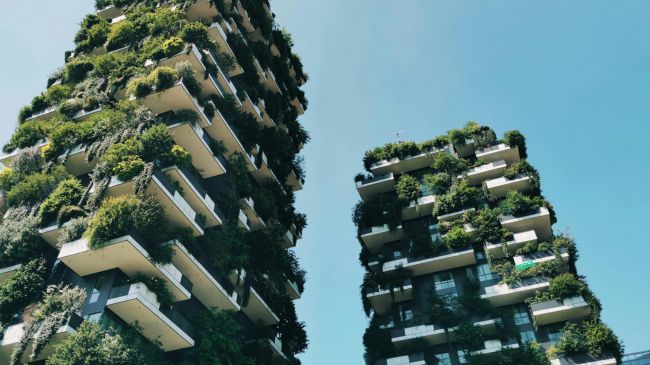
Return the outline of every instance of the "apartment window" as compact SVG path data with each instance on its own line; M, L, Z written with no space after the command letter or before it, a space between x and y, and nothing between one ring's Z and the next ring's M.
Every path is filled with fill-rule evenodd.
M443 354L439 354L435 355L436 360L438 365L452 365L449 353L441 353Z
M465 351L459 350L458 352L457 350L457 355L459 362L459 363L464 364L468 361L466 360L465 355Z
M521 325L530 323L530 318L529 318L527 310L523 308L520 307L515 309L514 316L515 323L518 325Z
M467 269L466 267L466 276L471 279L474 279L474 273L472 269L468 267Z
M521 332L521 339L523 343L532 342L536 342L536 337L534 331L530 331L529 329L529 331L525 331Z
M481 260L486 259L486 257L484 253L482 252L477 252L476 251L475 256L477 260Z
M559 331L557 331L553 332L549 331L548 336L550 341L553 342L557 342L562 337L562 333Z
M438 229L437 225L433 224L429 226L429 231L431 238L433 242L440 242L442 239L442 237Z
M402 320L403 321L408 321L413 319L414 317L414 313L412 309L408 309L401 312Z
M94 303L98 301L101 291L101 287L103 286L104 282L104 276L100 276L102 277L97 278L94 284L93 288L89 297L89 299L88 303Z
M484 281L492 280L496 278L496 276L491 272L488 264L482 264L477 267L479 281L483 282Z
M401 251L396 251L398 250L394 251L393 252L393 257L396 259L398 259L402 257L402 255Z
M443 273L439 274L435 274L434 276L435 284L435 289L438 290L442 290L451 288L455 288L455 284L452 276L451 273Z

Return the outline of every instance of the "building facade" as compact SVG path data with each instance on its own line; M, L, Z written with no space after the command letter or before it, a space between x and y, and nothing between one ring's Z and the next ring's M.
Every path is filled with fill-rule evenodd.
M576 270L576 249L572 238L552 231L556 219L552 205L542 196L539 173L528 162L524 135L516 131L506 132L501 140L489 127L470 122L463 128L421 143L407 142L390 143L367 152L363 162L367 172L355 176L356 187L361 199L352 212L361 248L360 261L367 270L361 288L361 294L370 323L364 337L366 363L376 365L463 364L614 364L621 359L621 346L612 331L599 320L600 304Z
M299 364L296 355L308 347L304 324L297 319L293 301L300 298L306 277L292 250L306 225L306 217L294 209L294 193L302 189L304 177L300 152L309 137L298 121L308 105L301 87L307 79L288 33L279 30L267 0L189 0L185 1L97 0L97 13L85 17L75 38L75 49L65 53L65 65L49 78L46 90L20 111L18 126L4 149L0 187L4 217L0 225L0 363L75 364L93 354L107 364Z

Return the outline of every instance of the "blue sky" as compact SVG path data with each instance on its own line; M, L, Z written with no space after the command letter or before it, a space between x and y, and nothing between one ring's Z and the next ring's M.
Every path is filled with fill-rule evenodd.
M308 214L310 223L297 250L308 275L307 291L298 303L299 316L307 322L311 345L301 358L306 365L362 364L362 334L366 324L358 291L363 272L356 259L359 249L349 212L358 198L351 178L362 169L361 158L366 149L393 140L392 132L405 130L407 139L423 140L473 119L492 126L499 134L508 129L520 129L528 138L529 159L541 172L543 192L555 206L560 221L554 226L559 232L568 229L577 240L580 253L578 267L604 305L603 319L620 335L631 352L649 348L650 315L647 310L650 297L650 246L646 231L650 169L647 164L650 105L650 28L646 25L650 3L643 1L501 1L273 0L272 7L280 23L293 33L294 43L312 80L305 86L311 107L301 119L312 135L312 142L304 149L308 178L305 190L299 193L298 208ZM63 63L63 51L72 47L72 37L82 16L93 8L90 0L42 1L34 12L32 2L10 2L0 14L0 45L4 51L0 61L0 142L8 140L18 109L44 88L47 75Z

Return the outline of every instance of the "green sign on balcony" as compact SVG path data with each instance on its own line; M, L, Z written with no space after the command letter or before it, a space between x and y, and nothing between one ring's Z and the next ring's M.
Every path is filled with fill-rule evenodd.
M515 266L517 270L522 271L533 267L537 265L536 264L534 261L530 260L529 260L516 265Z

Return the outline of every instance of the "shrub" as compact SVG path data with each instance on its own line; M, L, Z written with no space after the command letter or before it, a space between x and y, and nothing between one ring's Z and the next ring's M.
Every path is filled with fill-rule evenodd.
M156 294L158 302L162 305L170 305L173 301L173 296L166 283L165 280L156 277L139 274L130 279L131 283L136 283L140 282L146 285L147 288Z
M449 131L448 132L448 137L449 143L450 143L455 147L463 146L465 143L466 137L465 133L461 130L457 129L453 129Z
M504 200L500 202L499 209L503 215L508 215L519 216L530 212L540 207L541 205L539 200L530 197L522 194L517 191L509 191Z
M63 84L58 84L52 86L48 88L45 95L50 105L55 105L69 98L72 92L72 88L70 86Z
M149 34L154 37L161 36L168 37L176 33L180 30L180 26L183 22L184 13L181 11L173 9L169 7L160 7L153 13L148 13L149 17L148 26Z
M451 250L467 247L471 242L471 235L465 229L463 225L454 225L450 230L443 238L443 243Z
M586 285L580 280L570 273L564 273L554 278L550 281L549 292L551 296L559 300L562 300L570 297L574 297L579 295L586 289Z
M0 284L0 327L4 327L18 311L23 309L32 302L40 297L45 283L45 279L46 269L45 260L40 258L31 260L25 263L15 272L10 277Z
M485 126L481 126L479 129L471 133L471 136L474 141L476 147L481 148L488 147L494 145L497 139L494 131L489 127Z
M174 144L173 136L169 132L167 127L163 124L157 124L146 130L140 137L143 149L143 158L149 162L157 157L169 152Z
M192 158L191 154L182 147L178 145L174 144L169 152L167 152L161 155L161 160L165 163L169 165L176 165L182 167L189 167L192 163Z
M33 120L22 123L15 131L8 142L3 148L3 152L10 152L18 148L24 148L34 146L38 141L47 137L47 134L51 126L47 121L39 120Z
M184 25L180 34L181 39L188 43L193 43L197 45L200 49L205 49L209 48L212 44L209 38L208 33L207 27L203 23L197 22L191 22Z
M176 83L178 79L178 75L175 69L170 67L160 67L152 71L147 78L149 83L156 91L160 91L172 87Z
M126 46L131 44L135 41L137 36L135 27L131 21L127 20L124 20L112 26L109 33L107 38L106 49L110 51L125 47Z
M527 158L527 154L525 137L517 130L512 130L504 132L504 142L512 148L517 147L518 149L520 158L525 159Z
M55 189L59 182L68 176L63 167L59 165L48 173L36 173L28 176L11 188L7 194L7 201L10 206L14 206L22 204L35 204L47 198L51 192Z
M576 354L583 353L587 351L586 340L580 329L578 325L574 323L567 323L562 330L562 336L558 341L556 345L559 354L564 355L571 355Z
M26 176L40 171L42 168L45 162L41 153L38 148L32 148L23 151L14 158L11 163L11 169L19 176ZM4 184L0 184L1 187Z
M456 340L460 347L470 350L477 350L483 347L485 338L480 328L469 322L462 322L454 332Z
M477 213L472 215L470 219L472 227L476 229L479 236L480 240L495 243L506 241L512 236L511 232L501 226L499 219L499 211L486 208L487 209L482 209Z
M420 149L424 151L426 150L441 149L447 146L449 143L448 137L445 135L441 135L443 136L438 136L433 139L426 141L422 142L420 145Z
M461 181L453 185L447 193L443 195L437 196L433 211L434 216L442 215L461 210L477 204L482 194L481 189L470 186L466 180L461 180Z
M408 202L412 201L417 200L420 194L420 185L417 179L407 174L405 174L400 177L396 186L396 191L399 199Z
M183 50L184 46L183 40L177 37L171 37L163 42L161 48L162 53L163 57L170 57L177 54Z
M74 333L67 336L65 340L55 348L54 352L46 361L46 365L139 365L144 364L142 357L138 350L128 345L120 335L109 332L101 328L98 323L84 321Z
M12 168L8 167L1 171L0 172L0 187L4 192L8 191L15 185L20 181L21 177L18 173L14 172Z
M111 198L102 205L90 222L85 235L89 240L89 247L93 249L101 247L107 241L113 238L122 236L128 233L130 229L134 226L134 214L137 210L141 201L131 195L130 197L125 197Z
M434 159L432 164L432 168L437 172L444 172L448 174L452 179L467 169L466 163L462 160L455 158L449 154L442 152L438 152L434 154Z
M43 222L48 222L57 216L62 207L78 204L84 191L84 188L76 178L70 178L60 182L54 190L41 205L39 209L39 219Z
M81 24L80 30L77 33L74 40L77 46L76 49L76 53L83 52L90 52L95 48L101 46L106 42L110 27L108 21L104 20L93 14L85 17Z
M597 357L603 356L608 352L614 355L615 358L620 361L620 359L623 353L623 347L618 338L611 329L602 322L594 320L595 321L590 321L585 324L584 332L584 336L586 340L586 346L590 354Z
M523 159L514 163L507 168L503 176L509 179L514 179L518 177L523 174L527 176L531 179L534 193L539 193L540 185L540 177L536 169L524 159Z
M145 162L138 156L129 156L117 163L117 166L113 169L113 173L122 181L129 181L134 178L141 173L144 168Z
M132 95L138 98L144 97L152 92L152 87L146 77L140 77L134 79L130 81L127 88L127 92Z
M102 162L105 162L108 169L111 170L115 169L119 163L128 159L133 156L141 156L143 153L143 146L141 141L135 138L131 138L121 143L117 143L111 146L101 158Z
M84 58L76 58L66 64L62 78L64 83L72 83L74 84L83 81L87 73L93 69L94 67L93 63L88 59Z
M433 174L428 174L424 175L423 180L424 185L435 195L440 195L446 193L449 189L451 187L452 181L449 175L443 172Z
M21 207L10 210L0 225L0 261L6 264L10 264L21 261L28 257L32 257L40 251L42 242L38 230L38 222L36 217L30 214L30 212L27 208Z

